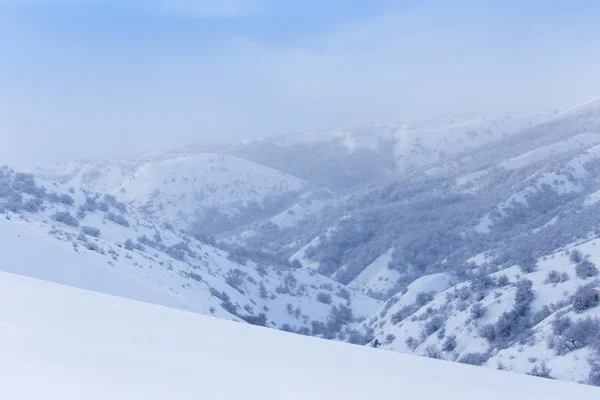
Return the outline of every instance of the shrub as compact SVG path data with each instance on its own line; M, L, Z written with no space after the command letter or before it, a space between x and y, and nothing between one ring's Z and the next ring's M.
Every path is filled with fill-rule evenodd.
M554 339L554 348L558 355L563 355L575 350L582 348L589 345L595 348L596 350L600 348L600 319L588 317L572 323L562 332L562 334Z
M30 212L35 213L43 209L43 200L39 198L33 198L28 200L23 203L23 209L26 211Z
M98 204L97 204L95 199L88 197L87 196L85 203L80 206L80 209L84 211L94 212L95 211L98 209Z
M560 317L562 318L557 318L552 321L552 325L553 333L556 335L561 335L572 325L572 321L570 317Z
M496 341L496 330L494 325L492 324L487 324L483 326L479 329L478 335L492 343Z
M254 316L252 315L248 316L244 316L242 319L246 322L253 325L260 326L266 326L267 318L265 314L261 312L258 316Z
M244 272L237 268L228 271L226 276L225 281L228 285L239 291L239 292L243 294L243 282L246 275Z
M373 338L371 334L367 333L368 334L363 334L356 330L357 329L353 329L348 332L348 337L347 339L349 343L361 345L365 345L373 340Z
M57 212L51 217L56 221L72 227L77 227L79 224L78 220L74 217L67 211L62 211L64 212Z
M328 305L332 303L332 298L330 294L323 292L319 292L316 297L316 300L324 304L326 304Z
M380 314L380 317L384 317L393 305L395 305L400 299L400 297L396 296L392 296L391 298L387 300Z
M485 353L467 353L460 357L457 361L460 363L472 365L479 366L483 365L489 358L489 355Z
M441 349L445 352L449 352L453 351L456 347L457 345L456 340L456 336L448 336L442 345Z
M423 331L423 337L427 337L431 335L440 329L444 326L444 320L442 316L435 316L425 323Z
M484 316L486 312L487 311L485 307L483 307L481 303L476 303L472 306L471 311L471 318L474 319L478 319Z
M598 270L594 264L590 260L585 259L575 265L575 271L578 278L585 279L598 275Z
M600 386L600 363L597 361L590 363L590 371L588 377L586 381L587 384L595 386Z
M596 305L596 302L590 294L591 289L588 284L579 288L572 297L571 299L574 310L578 311L582 311Z
M124 245L123 245L125 249L130 251L134 249L134 243L129 237L124 243Z
M539 366L537 364L528 374L530 375L543 378L552 379L551 374L550 376L551 371L547 366L546 362L542 362Z
M313 336L321 335L325 333L326 328L325 323L318 321L312 321L311 324L311 332Z
M536 271L537 269L537 260L530 256L527 256L526 258L519 263L520 270L525 274L531 273Z
M73 197L67 194L61 194L59 197L59 202L66 205L70 205L69 206L74 204L74 200Z
M111 221L117 224L125 227L129 227L130 225L128 221L122 215L116 214L112 212L109 212L106 214L106 218Z
M82 226L81 228L81 232L87 236L98 237L100 236L100 231L98 228L94 227L86 226Z
M97 253L104 254L104 252L96 243L90 242L86 242L84 246L89 250L99 252Z
M296 333L302 335L309 336L310 334L310 329L307 327L304 326L299 328L298 329Z
M569 254L569 258L571 262L577 264L581 262L584 258L582 252L576 249L574 250L572 250Z
M549 272L544 281L545 284L556 284L568 281L569 277L567 273L563 272L562 274L555 270L553 270Z
M429 358L437 359L441 359L442 358L442 354L440 350L435 345L431 344L426 347L425 351L425 355Z
M517 289L515 299L515 303L514 310L517 314L521 315L525 315L529 310L531 303L535 297L534 293L532 289L532 281L528 280L522 280L516 283Z
M198 274L194 272L189 272L185 274L187 277L194 280L198 282L202 282L204 281L202 277Z
M552 313L549 307L545 305L533 315L532 320L532 324L530 325L534 326L536 325L545 319L552 314Z
M422 307L430 302L434 299L435 293L436 292L421 292L417 294L416 298L415 303L418 307Z
M405 341L405 343L411 350L415 350L418 346L418 341L413 337L408 337Z
M414 305L410 305L412 306L405 306L401 309L395 313L392 314L390 320L392 324L396 325L402 321L407 317L417 311L417 307Z
M327 321L327 328L329 332L337 332L341 329L342 325L352 322L353 318L352 310L348 307L342 304L338 304L337 306L333 306Z
M268 297L268 292L266 288L262 282L261 283L259 287L259 294L262 299L267 299Z
M337 294L338 296L347 300L350 300L351 296L350 292L346 289L344 288L340 288Z
M498 277L497 282L497 283L499 287L506 286L510 283L510 281L507 275L502 275Z
M116 209L122 212L126 212L127 208L125 204L118 201L115 196L106 194L103 198L104 202L109 204L115 208Z

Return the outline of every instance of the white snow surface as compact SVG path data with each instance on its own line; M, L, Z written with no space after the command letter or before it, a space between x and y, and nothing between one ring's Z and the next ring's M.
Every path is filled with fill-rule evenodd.
M499 164L499 166L508 169L517 169L539 161L544 160L562 153L577 149L587 148L596 145L600 143L600 134L584 133L555 143L540 147L536 149L507 160Z
M359 289L363 288L369 281L375 275L382 270L386 269L389 262L390 262L393 249L390 249L379 257L368 266L348 285L350 288Z
M4 399L114 399L249 399L357 399L394 397L401 393L408 398L417 397L424 400L445 398L534 400L596 398L600 395L598 388L461 365L284 333L91 292L0 272L0 344L1 348L0 373L3 377L2 392Z

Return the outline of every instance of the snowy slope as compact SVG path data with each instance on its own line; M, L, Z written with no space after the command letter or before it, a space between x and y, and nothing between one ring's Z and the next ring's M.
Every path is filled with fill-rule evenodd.
M533 125L543 119L545 115L530 113L521 113L496 116L469 115L428 120L400 127L394 134L395 144L394 152L400 170L404 171L419 167L424 167L439 161L451 155L473 149L496 140L513 135Z
M256 327L251 327L199 315L131 301L2 273L0 279L1 311L0 316L2 356L0 360L0 372L4 378L1 390L5 397L15 399L167 399L196 399L200 397L216 399L273 399L342 398L346 399L385 398L401 393L405 396L427 399L451 398L472 399L556 399L593 398L600 395L600 389L452 364L298 336Z
M352 288L360 289L364 287L368 290L370 285L369 284L375 275L386 267L389 262L391 258L391 249L389 251L383 254L374 261L361 272L348 286ZM377 281L381 279L376 279Z
M431 118L423 120L400 123L375 124L342 130L310 132L241 143L237 143L238 147L267 141L283 147L291 147L297 145L317 144L324 145L335 143L350 152L368 150L380 153L392 149L395 160L400 171L433 163L448 155L461 152L516 133L545 119L548 115L533 113L509 113L498 115L469 114Z
M14 173L7 169L0 169L0 240L3 245L1 270L17 273L91 290L225 318L310 334L313 323L328 325L328 329L314 333L330 337L352 328L355 319L369 315L378 305L377 301L349 290L331 279L301 270L296 271L289 265L266 262L260 264L247 260L237 260L231 255L209 244L201 242L156 221L110 196L89 195L80 190L61 191L60 185L50 186L55 192L40 186L31 175ZM351 312L342 319L336 312L347 309Z
M141 157L113 159L101 161L86 161L40 169L35 172L38 176L64 184L96 193L111 194L134 206L141 208L165 221L173 223L180 228L187 228L198 219L209 216L214 219L216 213L228 217L232 217L248 211L248 207L260 207L264 201L276 201L279 197L292 195L306 186L302 180L243 159L227 155L209 153L191 154L167 153Z
M385 349L431 357L480 365L523 373L535 373L534 368L547 368L547 373L554 379L586 382L591 368L600 356L593 344L599 334L595 331L584 332L576 339L582 341L575 349L565 348L561 343L570 343L569 332L558 335L553 324L557 319L568 320L573 325L589 317L600 318L600 306L593 302L586 309L579 311L573 307L574 297L580 287L600 287L600 280L593 277L583 278L576 275L576 265L565 252L546 255L537 261L537 270L530 273L522 273L517 266L487 275L479 275L476 279L452 286L448 277L427 276L415 281L404 294L395 296L388 301L379 312L366 321L364 329L371 329ZM508 325L515 333L514 338L502 344L499 338L490 339L484 331L490 326L499 324L505 313L512 313L517 302L515 298L519 282L532 281L531 302L524 320L515 320ZM569 251L577 250L586 255L592 264L600 263L600 238L568 247ZM500 335L499 327L494 335Z

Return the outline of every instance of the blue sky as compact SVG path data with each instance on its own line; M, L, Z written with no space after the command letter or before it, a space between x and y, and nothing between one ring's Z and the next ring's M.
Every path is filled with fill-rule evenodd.
M81 157L94 157L180 146L193 141L220 141L258 137L291 132L415 118L468 111L491 112L541 110L567 107L600 94L600 41L600 3L593 1L466 1L221 0L0 0L0 127L2 134L0 162L22 167Z

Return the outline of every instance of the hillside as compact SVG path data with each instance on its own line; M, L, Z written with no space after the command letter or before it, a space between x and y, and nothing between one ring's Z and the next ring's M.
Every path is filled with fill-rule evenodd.
M63 399L195 399L199 396L224 399L282 399L331 398L358 399L387 397L397 393L427 399L451 398L472 399L556 399L593 398L600 394L600 389L459 365L298 336L257 327L244 326L213 318L85 291L0 272L0 294L2 304L0 341L3 347L0 368L5 379L2 390L5 395L14 399L58 398Z
M473 149L499 139L511 136L545 119L550 115L529 113L508 113L497 115L466 114L440 117L417 121L371 125L339 130L302 133L258 140L247 141L216 147L222 152L239 156L299 177L309 182L336 190L342 190L375 180L407 173L428 166L455 154ZM195 147L201 149L207 147L199 145Z
M470 280L457 283L447 278L444 282L434 275L422 277L408 286L407 290L392 297L377 314L369 318L362 328L372 332L382 344L382 348L464 363L578 382L593 382L599 371L600 351L600 307L587 291L600 286L595 263L600 262L599 239L595 239L560 253L552 254L537 260L535 270L528 272L516 266L495 272L496 268L483 264L474 271ZM575 262L575 254L583 254L591 255L579 263Z
M95 193L110 194L154 217L170 223L181 229L192 229L198 234L210 235L234 228L239 224L252 222L274 209L285 207L304 191L305 182L294 177L237 157L222 154L208 153L192 154L184 152L166 152L161 154L150 154L145 156L104 160L92 160L41 168L35 171L36 175L69 186L88 190Z
M470 114L399 124L389 124L220 145L191 146L184 149L127 158L80 162L39 169L33 176L4 168L0 177L0 237L6 245L6 263L0 269L91 290L296 333L364 345L382 344L383 349L570 381L600 385L600 308L583 295L600 284L598 243L600 239L600 106L597 99L555 114L506 114L495 117Z
M103 196L78 189L62 190L61 185L49 183L45 186L28 174L17 173L5 168L0 171L0 239L3 245L3 261L1 270L133 299L306 334L318 329L318 334L333 336L347 334L357 319L369 315L378 305L377 301L355 292L326 277L297 270L292 266L275 259L266 259L257 264L239 254L235 257L205 242L201 242L147 216L110 195Z

